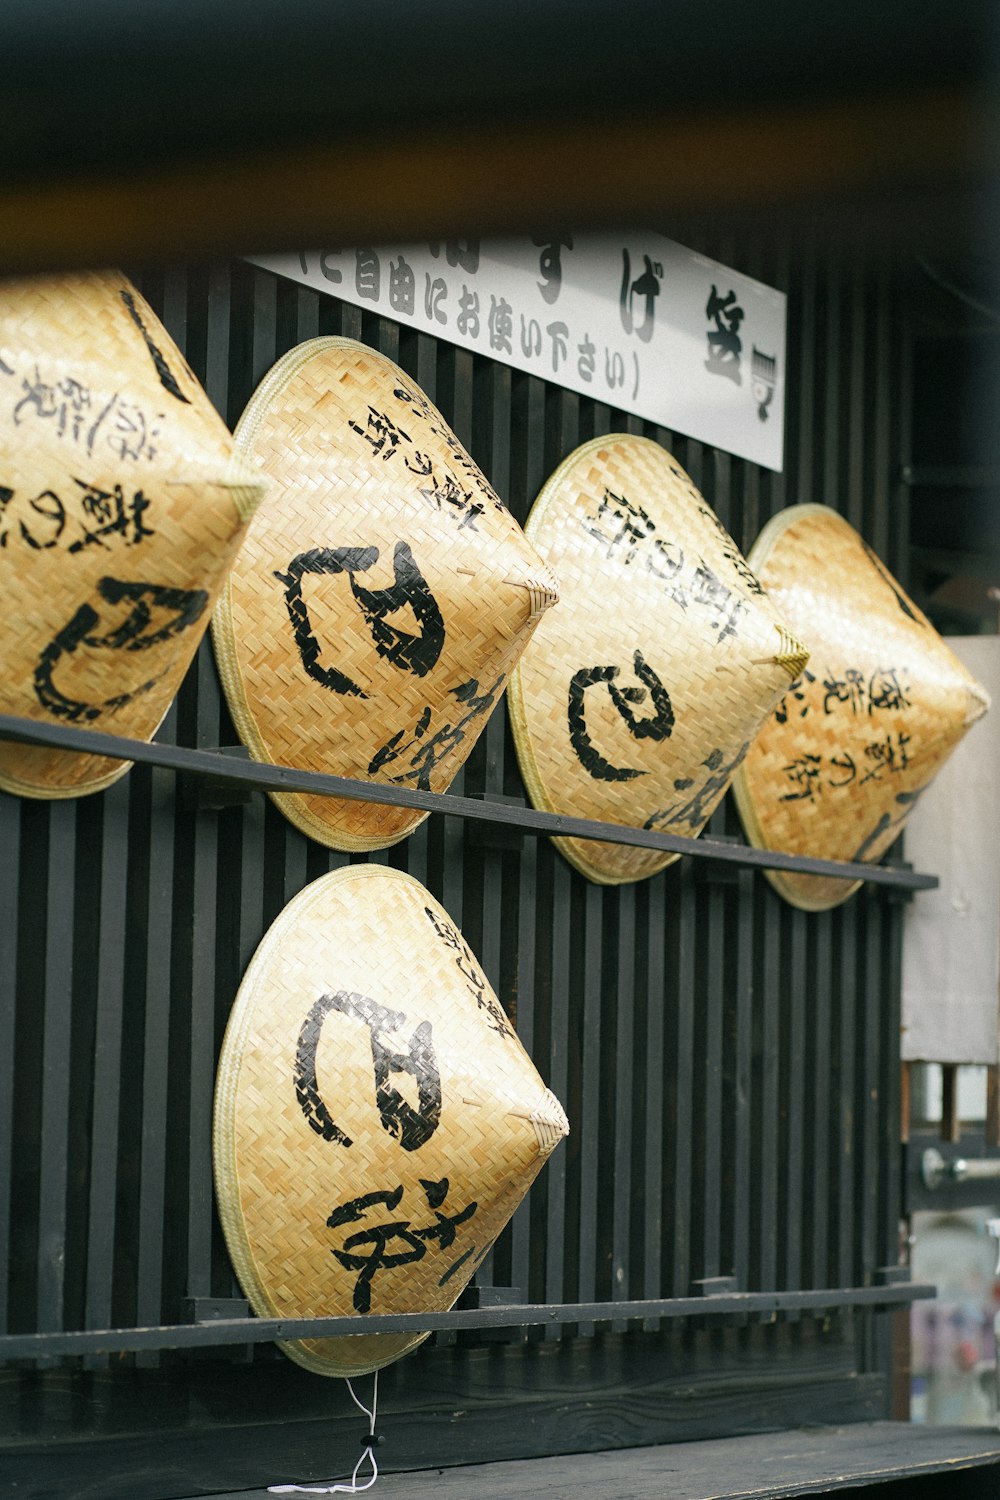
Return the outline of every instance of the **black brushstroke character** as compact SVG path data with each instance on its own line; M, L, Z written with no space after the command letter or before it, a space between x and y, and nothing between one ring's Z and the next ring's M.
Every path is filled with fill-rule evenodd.
M742 386L742 376L740 370L742 342L738 332L744 316L744 311L737 303L736 294L732 289L723 297L713 283L706 305L706 319L716 326L707 333L708 357L704 362L704 368L711 373L723 376Z
M94 634L100 615L91 604L81 605L70 621L42 652L34 674L34 688L42 706L57 717L72 721L92 721L102 714L122 707L153 688L167 667L130 691L121 693L96 704L67 697L55 684L53 674L61 658L73 655L81 645L97 650L144 651L170 640L197 622L207 605L210 594L204 590L185 590L149 583L104 577L98 581L98 595L103 606L131 605L130 613L120 624L101 635ZM155 610L167 613L167 621L152 629Z
M627 496L616 494L606 486L595 515L585 517L580 523L589 534L608 545L605 556L611 558L624 543L623 565L628 566L640 552L640 547L655 531L655 525L643 506L633 503Z
M400 253L397 262L389 261L389 299L392 310L407 316L413 316L415 305L415 278L413 269Z
M776 357L767 355L754 345L752 349L752 394L757 406L758 419L763 422L769 419L769 408L775 392L776 378Z
M723 748L715 747L702 763L708 772L701 784L687 801L654 812L643 825L647 829L659 829L675 825L687 826L691 831L697 831L707 820L713 806L728 785L732 776L742 763L751 747L748 740L740 746L731 761L725 763ZM693 778L679 778L674 781L674 789L684 793L696 784Z
M774 710L775 721L780 724L785 724L797 708L799 718L803 719L808 715L811 706L808 695L808 687L816 682L815 675L806 670L792 682Z
M183 394L162 353L153 341L146 328L131 292L123 287L120 291L120 296L132 319L142 336L154 365L161 384L174 398L185 404L190 404L189 398Z
M642 341L648 343L653 336L655 315L655 300L660 292L660 282L664 274L661 262L653 262L647 254L643 256L645 270L635 279L631 280L631 264L628 249L623 248L623 270L620 294L620 313L622 325L627 335L634 333ZM634 327L633 302L636 297L645 301L642 324Z
M882 580L892 592L901 611L918 626L924 628L925 622L914 610L909 601L904 595L888 570L874 551L865 541L861 539L862 548L874 568Z
M454 1215L448 1215L441 1212L449 1191L448 1177L436 1181L420 1179L428 1204L434 1215L432 1222L421 1228L413 1228L409 1218L371 1225L348 1236L341 1247L331 1252L344 1268L359 1273L352 1300L356 1312L367 1313L371 1306L371 1284L378 1270L395 1268L422 1260L430 1244L436 1240L440 1251L449 1248L455 1241L457 1227L472 1218L479 1207L475 1200ZM363 1195L334 1209L327 1221L327 1228L338 1229L346 1224L362 1221L369 1210L381 1206L393 1212L399 1207L404 1190L401 1184L393 1190L377 1190ZM404 1247L391 1252L389 1248L395 1241ZM358 1253L363 1247L369 1247L367 1255Z
M292 558L286 572L275 571L275 576L285 587L285 600L294 637L303 667L308 675L333 692L364 699L368 696L359 685L336 667L325 667L319 662L320 646L313 632L307 605L302 592L303 575L321 575L369 569L378 558L378 547L367 548L311 549Z
M480 239L475 239L445 241L444 245L447 264L453 268L460 268L470 275L474 274L479 270L480 252ZM439 256L441 242L428 242L430 253L435 259Z
M412 733L412 739L404 744L405 730L398 731L375 754L368 766L368 775L374 776L410 751L414 750L408 769L387 779L399 784L408 781L414 782L419 790L431 790L431 777L437 768L464 740L469 728L476 720L489 712L504 684L505 678L502 673L488 690L480 692L478 679L471 679L448 691L458 702L468 708L465 714L454 726L448 720L428 739L424 738L431 724L432 711L430 706L425 706Z
M746 602L730 590L704 560L700 559L690 584L690 596L694 603L703 606L715 615L715 626L717 633L717 643L721 643L726 637L737 633L737 621L747 608Z
M138 545L144 538L154 535L153 530L144 524L143 515L151 506L141 489L137 490L128 498L121 484L115 484L111 490L105 490L94 484L74 478L74 483L83 493L80 499L81 508L89 524L84 524L82 537L70 544L68 551L75 554L94 544L105 548L105 537L123 536L126 545Z
M868 713L870 717L877 711L901 711L911 706L907 696L908 684L901 684L897 668L878 668L870 677L868 687Z
M296 1047L294 1080L296 1096L309 1126L324 1139L349 1147L354 1143L336 1123L320 1093L316 1073L317 1048L325 1018L334 1012L362 1022L369 1028L375 1083L375 1101L383 1127L407 1152L417 1150L429 1140L439 1124L442 1104L441 1084L430 1022L419 1022L404 1050L398 1050L386 1037L386 1033L399 1031L406 1023L406 1016L362 995L343 991L321 996L310 1009L302 1025ZM416 1081L419 1102L415 1109L389 1081L392 1074L407 1074Z
M808 800L812 802L823 787L820 778L822 767L822 756L810 753L804 753L785 766L784 772L788 780L799 789L781 795L778 800L783 801Z
M33 526L42 525L50 528L49 536L42 539L20 519L18 524L22 540L33 550L45 550L57 546L64 530L66 521L66 509L60 497L53 490L45 490L28 502L32 513L39 518L39 522L32 522ZM0 511L5 509L14 492L6 487L0 487ZM8 533L4 531L0 536L0 547L6 546Z
M365 589L354 575L369 571L379 559L379 548L313 548L293 558L286 572L276 571L274 576L285 586L285 601L302 664L307 674L335 693L367 699L367 693L343 671L320 664L320 646L314 634L302 587L303 576L347 574L353 594L372 633L376 652L401 670L424 676L437 664L446 634L440 610L406 542L396 542L393 561L394 584L384 589ZM420 630L419 636L388 624L387 616L407 606L411 608Z
M478 292L470 289L463 282L459 303L459 313L457 323L459 334L463 337L478 339L480 332L480 301Z
M844 773L843 777L835 781L831 775L827 782L828 786L835 789L852 784L855 780L857 775L857 766L853 756L848 750L844 750L838 755L833 753L830 757L830 763L833 768Z
M583 668L575 673L570 682L568 697L568 723L570 742L584 769L595 779L611 781L626 781L648 773L637 769L614 766L604 758L594 746L586 727L586 692L600 683L606 683L613 705L633 738L660 742L670 737L674 724L674 715L669 694L655 671L647 664L640 651L636 650L634 656L634 672L644 687L627 686L621 689L616 684L620 669L614 665ZM654 712L648 717L636 717L630 705L644 703L648 687Z
M415 561L409 544L401 540L395 544L393 556L394 584L384 589L365 589L351 572L351 588L371 631L376 651L394 665L419 677L426 676L437 663L445 642L445 628L440 610L421 571ZM411 608L420 630L419 636L387 624L387 616L407 607Z
M355 285L356 294L361 298L378 302L380 297L381 283L381 264L379 254L371 247L364 247L356 250Z
M467 527L476 531L475 519L483 514L485 507L480 501L474 501L471 491L462 489L452 474L445 470L443 479L431 472L429 485L419 487L419 493L436 509L440 511L444 505L453 506L463 517L458 529L461 530Z
M867 688L861 673L857 669L847 668L842 679L832 675L823 679L824 698L823 711L828 717L841 703L849 706L854 716L865 712L867 700ZM871 712L870 703L867 712Z
M884 812L875 828L862 842L850 857L851 862L870 862L878 857L874 852L874 846L891 830L902 828L914 806L927 789L926 785L911 792L900 793L896 795L895 800L905 810L894 820L889 812ZM893 842L896 836L895 832L887 844Z
M563 247L573 249L573 239L570 234L562 238L534 238L532 244L542 251L539 260L539 270L542 280L536 284L541 295L547 304L553 305L561 292L562 278L561 251Z
M488 995L486 981L467 943L454 925L439 918L430 907L425 907L424 911L437 934L454 955L454 961L479 1009L489 1016L488 1028L508 1039L514 1034L506 1014L496 999Z

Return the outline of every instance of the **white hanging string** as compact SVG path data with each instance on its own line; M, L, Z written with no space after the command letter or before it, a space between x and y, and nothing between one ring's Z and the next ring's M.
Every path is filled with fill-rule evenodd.
M372 1403L370 1411L358 1398L349 1378L345 1378L349 1393L354 1403L369 1419L369 1431L363 1442L362 1452L354 1468L350 1483L338 1483L328 1486L306 1486L294 1484L268 1486L268 1494L288 1494L295 1493L325 1495L338 1493L359 1494L371 1488L378 1478L378 1468L374 1450L378 1440L375 1431L378 1389L378 1371L374 1373ZM372 1472L370 1478L362 1484L358 1484L358 1475L366 1459L370 1464Z

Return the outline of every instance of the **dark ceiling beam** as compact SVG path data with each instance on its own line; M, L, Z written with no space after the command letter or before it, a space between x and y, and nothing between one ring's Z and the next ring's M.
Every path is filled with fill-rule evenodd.
M98 170L0 186L0 274L66 266L201 258L217 254L423 238L453 231L491 234L566 225L578 228L663 222L667 215L767 214L850 199L875 205L916 193L918 198L985 179L993 165L991 109L980 91L956 85L829 101L622 115L592 114L551 119L527 116L512 123L483 123L471 114L457 128L412 120L406 130L376 134L351 129L331 140L301 142L228 155L219 154L209 132L201 154L177 162L131 160L124 152Z

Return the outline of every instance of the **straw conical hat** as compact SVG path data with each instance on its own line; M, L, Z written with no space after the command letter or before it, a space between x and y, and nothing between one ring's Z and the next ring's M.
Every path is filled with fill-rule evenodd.
M255 758L313 770L443 792L470 752L536 622L556 597L554 581L490 486L425 396L392 362L364 345L340 338L319 338L298 346L277 363L259 387L236 429L237 444L274 481L216 611L213 632L221 674L236 727ZM408 834L426 815L413 810L279 793L273 799L294 824L322 843L348 851L384 848Z
M561 606L542 622L512 679L509 697L515 744L524 779L536 808L692 837L698 834L722 796L762 721L808 657L785 627L736 547L683 469L656 443L627 434L590 440L568 457L540 491L525 531L560 579ZM572 864L596 882L619 883L653 875L676 855L559 837L554 841Z
M244 1291L259 1316L302 1317L440 1311L453 1305L548 1156L569 1129L562 1107L543 1085L471 952L445 911L413 877L379 866L353 866L320 878L293 900L263 939L240 987L220 1057L216 1094L214 1151L217 1198L227 1244ZM385 1365L422 1341L425 1334L354 1336L282 1344L292 1359L318 1373L349 1376Z
M875 862L898 836L915 802L967 729L989 707L989 697L847 521L828 507L809 504L788 508L769 521L751 551L749 560L793 629L808 642L811 654L807 670L789 689L755 742L735 782L735 795L747 836L758 847L838 860ZM839 905L860 883L771 871L767 876L786 900L808 911Z
M0 587L5 605L0 631L0 711L54 724L79 725L140 739L150 739L174 696L210 618L215 597L264 486L234 453L232 439L170 338L141 296L120 274L108 272L0 284ZM25 795L51 799L94 792L126 772L128 763L9 744L0 745L0 788Z

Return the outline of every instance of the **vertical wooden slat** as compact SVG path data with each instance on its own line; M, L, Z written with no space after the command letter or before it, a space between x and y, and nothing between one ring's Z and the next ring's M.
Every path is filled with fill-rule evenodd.
M206 391L218 412L225 418L228 412L230 359L229 352L231 287L229 265L220 264L209 267L207 275L206 345L204 382Z
M668 992L666 977L666 875L659 875L646 885L648 904L647 942L645 951L646 995L644 1050L645 1072L645 1133L642 1161L645 1177L643 1197L643 1231L644 1254L642 1296L652 1298L661 1296L661 1269L666 1211L663 1190L666 1121L664 1083L666 1065L666 1009L677 1003L677 997Z
M832 1059L837 1105L833 1120L837 1150L836 1192L834 1202L833 1285L852 1285L855 1272L855 1174L857 1170L855 1107L855 1054L857 1019L857 966L858 902L851 898L836 914L839 919L840 950L838 956L839 990L835 1017Z
M849 308L847 368L846 373L847 387L846 482L846 505L841 506L853 526L867 537L870 519L865 482L865 449L868 429L865 373L867 292L864 269L858 254L854 254L849 269Z
M778 1243L777 1205L778 1187L779 1119L780 973L780 917L777 900L761 880L757 888L756 918L758 939L754 1034L753 1106L753 1175L754 1179L752 1281L754 1289L770 1290L776 1286Z
M891 497L895 486L894 463L899 464L899 455L892 452L893 426L893 408L898 402L898 387L895 382L881 377L881 372L893 369L893 341L892 312L888 283L889 272L884 252L879 258L872 274L873 283L872 294L874 326L871 341L872 351L867 373L865 396L871 449L870 514L868 532L872 548L894 569L897 561L892 535Z
M102 795L102 836L100 856L100 910L96 949L98 974L93 1065L93 1110L90 1141L90 1183L86 1251L85 1327L111 1327L118 1168L117 1146L123 1065L122 1042L127 891L129 788L125 780L116 783ZM91 1369L105 1366L108 1358L96 1355L88 1362Z
M841 346L843 341L840 267L838 252L829 252L823 267L823 286L826 317L823 360L817 384L817 399L822 401L821 413L822 426L816 437L822 436L822 493L816 497L837 510L843 509L844 490L842 480L840 447L842 402L840 375L841 361Z
M147 781L149 802L147 885L144 940L143 1007L144 1025L141 1068L142 1099L139 1180L136 1313L142 1324L153 1324L163 1318L163 1261L166 1194L168 1108L172 954L174 906L173 776L157 768L150 768ZM160 733L166 739L173 739L173 709ZM137 1366L157 1364L157 1355L136 1355Z
M1000 1147L1000 1068L995 1064L987 1067L987 1098L985 1128L985 1144L992 1148Z
M703 890L700 906L701 930L698 935L700 977L698 1013L695 1024L695 1047L699 1065L698 1098L696 1104L697 1135L700 1148L696 1156L700 1169L700 1239L693 1275L712 1278L720 1274L722 1195L723 1063L723 1008L728 999L724 976L724 890L713 880Z
M575 940L571 922L571 883L569 866L559 855L551 850L552 867L552 957L549 1055L546 1068L549 1085L558 1098L567 1097L568 1049L568 1030L570 1011L569 985L572 947ZM545 1301L564 1300L566 1153L557 1151L551 1156L546 1170L547 1182L545 1238ZM561 1335L559 1329L546 1328L546 1339L558 1339Z
M539 1064L540 1060L536 1057L535 998L536 940L535 911L538 841L526 840L519 860L518 877L516 968L514 983L516 1006L517 1033L528 1054ZM511 1234L511 1283L527 1297L530 1287L531 1241L531 1203L524 1201L515 1214Z
M958 1070L955 1064L943 1064L942 1069L942 1107L940 1133L942 1141L952 1144L959 1144L961 1137L961 1124L958 1108Z
M900 1139L902 1143L909 1143L913 1109L912 1098L912 1074L913 1064L909 1062L902 1062L900 1066L901 1075L900 1080L900 1112L899 1121Z
M902 1156L899 1124L902 1112L899 1052L902 982L902 905L883 898L879 901L883 934L880 953L881 969L876 1007L880 1035L879 1096L875 1112L876 1138L874 1146L878 1161L880 1184L877 1205L878 1216L875 1253L877 1266L895 1267L902 1259L903 1211ZM874 1353L876 1367L892 1370L894 1376L885 1409L887 1417L908 1416L909 1396L909 1320L904 1309L875 1321L877 1341Z
M588 882L584 894L582 997L577 1048L573 1049L580 1057L580 1084L578 1118L575 1128L579 1139L579 1164L577 1168L579 1206L576 1287L578 1300L596 1300L597 1294L598 1211L601 1194L598 1166L601 1118L601 1091L612 1060L602 1056L601 1018L602 1008L602 920L603 904L601 888ZM580 1334L592 1332L592 1325L580 1325Z
M754 962L754 877L751 871L740 871L735 906L735 948L732 965L732 1032L727 1054L729 1112L725 1127L730 1209L727 1240L728 1256L721 1267L735 1276L739 1287L749 1286L750 1264L750 1219L753 1190L752 1171L752 1130Z
M913 367L914 337L911 320L904 323L896 311L892 326L890 366L892 382L898 394L890 412L890 465L894 461L902 467L913 462L913 443L914 371ZM887 563L905 587L909 586L910 562L910 487L901 483L901 474L887 492L890 496L887 553ZM894 300L894 308L899 305L897 296Z
M804 1217L804 1269L810 1287L828 1286L828 1240L830 1223L831 1159L831 1134L830 1123L832 1100L830 1057L833 974L832 917L829 912L817 913L811 920L811 962L809 972L807 1066L804 1127L807 1133L806 1152L806 1211Z
M76 807L72 801L55 801L48 807L48 881L43 934L45 973L40 1022L42 1029L41 1127L38 1167L39 1180L37 1298L37 1325L40 1330L59 1330L63 1325L67 1180L67 1146L71 1107L69 1093L73 979L73 954L72 931L76 850Z
M780 1273L783 1287L797 1291L802 1285L802 1247L805 1214L811 1191L807 1193L804 1178L804 1126L806 1075L806 1036L805 1013L809 1000L806 969L806 914L793 909L785 912L783 967L782 1049L784 1062L781 1081L785 1147L783 1152L782 1215L784 1222L783 1249Z
M633 1176L633 1050L635 939L635 886L630 884L616 890L617 965L614 1002L611 1009L615 1019L614 1039L614 1175L611 1196L613 1219L611 1251L611 1300L627 1300L632 1294L629 1282L632 1180ZM627 1324L612 1324L613 1331L624 1331Z
M667 1060L670 1113L667 1119L666 1174L665 1190L671 1207L668 1233L663 1237L667 1262L664 1295L688 1295L692 1273L689 1230L693 1199L691 1174L694 1059L694 1010L691 1002L695 991L695 893L692 869L683 860L669 871L668 889L671 968L673 972L673 993L667 1011Z
M800 500L812 497L815 457L814 422L817 380L817 302L819 274L815 250L809 246L804 255L801 276L796 289L798 294L791 302L789 321L797 334L797 364L794 394L788 404L795 412L796 462L794 471Z
M0 1333L8 1332L8 1297L11 1287L11 1191L15 1142L15 1069L16 1065L15 1030L17 983L17 912L22 854L20 802L12 796L0 792L0 846L6 853L0 861L0 911L6 915L0 926Z
M250 366L250 390L257 386L275 362L277 352L277 278L265 272L255 271L253 275L254 293L252 307Z

